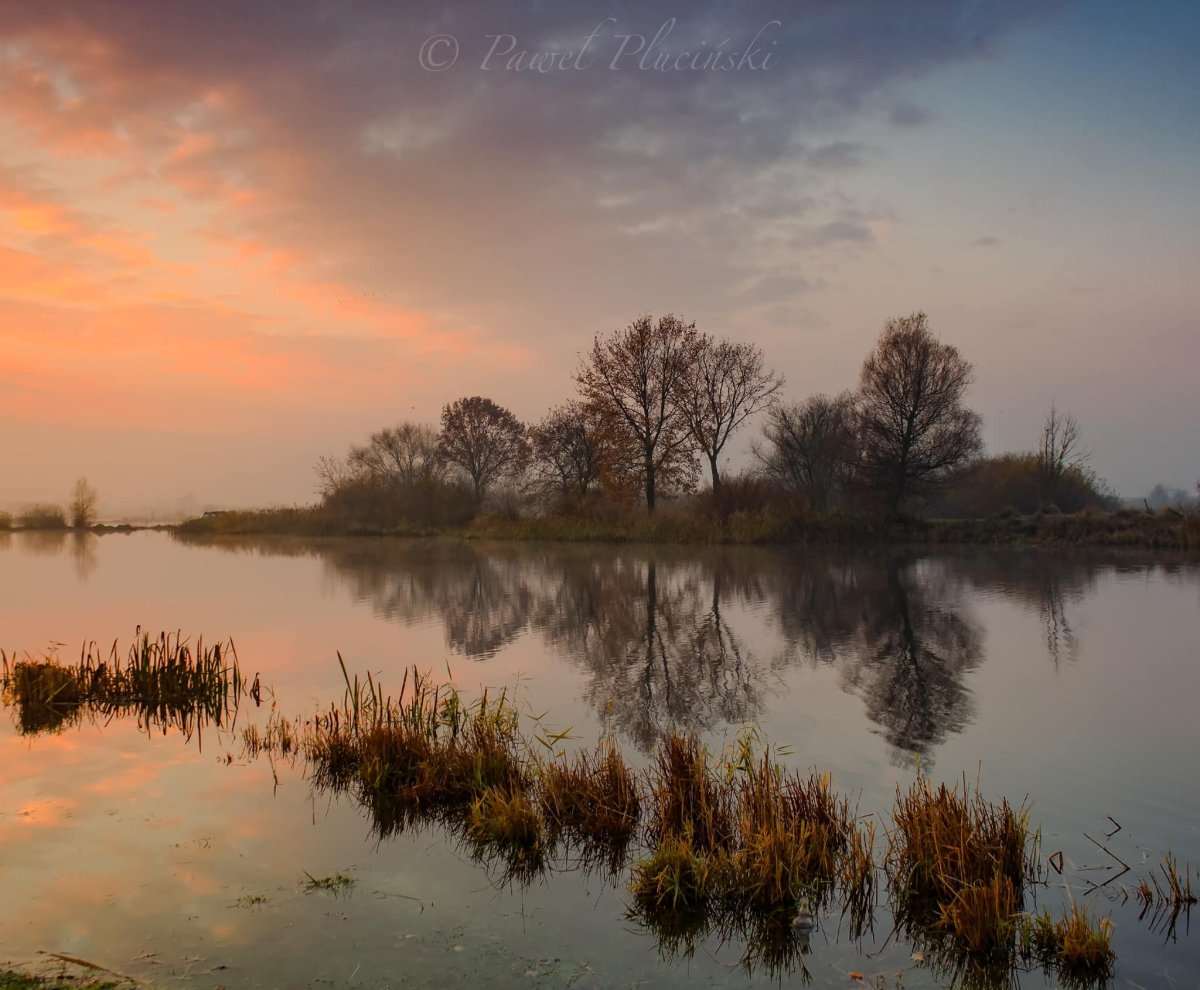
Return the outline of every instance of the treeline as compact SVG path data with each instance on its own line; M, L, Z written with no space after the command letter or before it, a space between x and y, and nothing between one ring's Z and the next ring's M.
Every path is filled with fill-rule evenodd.
M65 507L52 503L40 503L29 506L15 517L9 512L0 512L0 532L17 528L31 530L87 529L95 525L98 500L98 494L85 478L79 478L74 486L70 498Z
M352 530L462 526L482 513L506 517L554 516L596 521L640 511L653 515L664 502L724 520L737 513L818 514L834 512L892 520L913 516L982 517L1008 510L1024 513L1114 508L1116 498L1088 467L1077 421L1051 407L1036 450L983 457L980 416L964 403L974 369L955 347L936 339L923 312L888 321L863 364L856 390L784 401L784 378L768 366L760 347L708 336L676 316L640 317L618 332L596 337L573 378L577 395L529 425L491 399L474 395L445 405L439 426L407 423L380 430L342 456L322 458L317 467L322 511ZM752 467L726 478L722 468L731 440L757 416L763 423L751 445Z

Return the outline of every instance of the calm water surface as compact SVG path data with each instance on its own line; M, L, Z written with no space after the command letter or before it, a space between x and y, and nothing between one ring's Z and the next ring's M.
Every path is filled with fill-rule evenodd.
M446 673L466 692L509 686L549 732L570 730L571 746L591 746L607 733L641 763L662 732L696 729L718 750L746 723L791 749L793 765L830 770L864 813L884 816L919 768L935 778L979 780L989 797L1030 798L1046 852L1062 851L1067 869L1039 897L1057 906L1068 891L1116 921L1117 986L1200 986L1200 952L1182 917L1174 932L1152 929L1127 891L1169 851L1183 864L1200 864L1197 702L1200 697L1200 567L1185 560L975 550L953 553L892 549L875 553L463 544L450 542L273 540L186 544L160 533L126 535L0 534L0 646L73 659L84 640L129 642L135 626L234 641L245 673L259 673L284 715L300 715L343 695L336 654L396 688L409 664ZM519 987L745 986L776 981L738 965L744 947L711 940L688 959L663 958L655 939L626 918L625 890L575 872L558 873L525 889L503 886L436 830L378 842L363 812L349 803L314 797L299 768L241 761L238 733L207 730L200 739L144 732L129 719L23 738L6 712L0 734L0 958L20 962L62 952L162 986ZM834 915L823 920L803 961L814 986L887 985L942 986L892 929L886 907L879 908L874 936L853 943ZM349 896L303 893L299 878L341 871L359 880ZM260 709L243 702L236 728L267 718L270 697ZM1092 893L1118 870L1117 856L1131 871ZM1035 972L1019 976L1023 987L1047 982Z

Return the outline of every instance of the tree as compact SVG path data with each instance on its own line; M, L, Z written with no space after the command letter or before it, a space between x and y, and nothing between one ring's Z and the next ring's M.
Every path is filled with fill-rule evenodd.
M675 400L682 385L692 372L698 346L698 337L694 323L688 324L670 313L655 321L647 314L603 340L597 335L591 352L575 377L584 398L623 424L638 455L647 508L653 514L661 481L671 476L687 479L689 463L694 474L694 440Z
M75 483L69 505L69 514L72 526L77 529L84 529L94 524L98 499L98 492L91 487L85 477L81 477Z
M964 396L973 379L972 365L963 358L955 347L939 342L929 330L927 315L921 312L886 322L875 348L862 365L859 391L861 464L866 481L892 514L945 485L955 469L982 450L980 415L962 405Z
M532 455L539 481L563 497L583 497L600 480L605 434L602 414L594 407L573 400L552 409L538 425L530 429Z
M1037 471L1042 500L1047 503L1058 503L1060 490L1064 479L1069 473L1080 473L1091 452L1081 450L1081 433L1076 419L1068 412L1064 417L1057 412L1056 405L1052 403L1044 421L1040 446L1036 455Z
M758 412L783 385L782 377L765 368L762 350L749 343L738 343L701 336L698 341L694 360L675 393L674 400L696 444L709 460L714 494L719 490L721 481L718 466L719 455L733 433L751 416Z
M856 450L856 409L853 395L846 392L834 397L818 393L797 404L777 404L770 407L763 430L766 446L755 445L754 453L767 475L779 485L806 497L815 509L826 510L836 494L844 488L853 468Z
M441 416L441 431L439 437L439 453L446 461L461 468L470 478L477 503L481 502L489 486L504 475L516 473L523 468L528 456L529 445L525 428L511 412L487 398L477 396L460 399L444 407Z
M439 439L437 431L425 424L403 423L396 427L383 429L371 435L366 445L352 447L348 460L351 465L373 478L400 487L411 487L428 482L441 480L446 469L439 452Z

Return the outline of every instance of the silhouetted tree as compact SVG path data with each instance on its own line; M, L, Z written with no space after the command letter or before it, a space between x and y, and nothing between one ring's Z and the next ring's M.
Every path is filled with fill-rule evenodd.
M80 477L75 484L69 505L69 514L72 527L79 529L87 528L95 522L98 499L98 494L94 488L90 486L86 478Z
M539 481L562 497L583 497L598 481L601 475L604 438L604 425L601 414L593 407L579 402L571 401L552 409L538 425L530 429L533 462Z
M1081 449L1081 436L1078 422L1072 414L1059 415L1056 405L1052 404L1043 424L1040 445L1036 455L1037 470L1042 499L1048 503L1057 503L1064 478L1072 472L1081 472L1084 463L1091 454Z
M916 313L904 318L887 320L875 348L862 365L859 388L861 465L867 485L882 498L890 513L944 486L954 470L982 450L980 415L962 405L965 392L972 381L973 369L954 346L939 342L930 331L925 313Z
M365 446L352 446L349 457L350 464L374 478L402 487L411 487L423 483L441 480L445 473L445 465L439 453L439 437L437 431L425 424L403 423L398 426L381 430L372 434Z
M769 409L764 430L765 445L755 445L754 453L766 474L781 487L802 495L819 511L828 508L836 494L844 488L855 463L857 434L855 402L851 394L843 393L835 398L818 393L799 403L774 405Z
M623 424L640 459L640 469L648 511L653 512L661 481L667 476L686 485L689 463L694 473L694 441L674 397L692 372L699 343L694 323L688 324L668 313L656 322L647 314L603 340L597 335L592 349L575 378L584 397Z
M481 501L489 486L504 475L518 472L525 464L529 449L525 428L511 412L487 398L476 396L460 399L444 407L441 418L441 431L439 437L439 452L445 460L460 467L471 480L477 502Z
M783 378L765 367L762 350L749 343L736 343L723 339L717 340L703 334L698 340L694 359L675 392L674 399L697 446L708 457L714 493L719 490L721 482L718 465L720 453L733 433L751 416L763 408L783 384Z

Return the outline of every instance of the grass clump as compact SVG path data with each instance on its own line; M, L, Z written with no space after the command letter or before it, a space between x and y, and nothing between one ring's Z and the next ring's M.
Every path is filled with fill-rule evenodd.
M357 882L356 878L339 872L323 877L318 878L305 871L301 883L302 889L306 892L327 892L337 896L349 893Z
M786 772L773 762L769 749L756 764L740 767L733 794L738 834L733 859L737 881L733 895L743 902L769 909L795 904L802 892L814 884L834 879L840 855L847 849L855 826L848 800L838 796L827 773L806 776Z
M669 838L685 838L688 846L705 853L730 848L735 838L734 811L730 789L714 770L708 753L694 734L682 735L672 733L659 747L650 771L651 787L650 817L648 835L653 844L660 845Z
M547 846L543 816L539 808L523 790L511 791L495 788L484 791L473 800L466 821L466 834L473 844L476 861L488 862L498 858L504 865L504 878L510 881L529 882L544 870Z
M916 936L951 937L956 947L975 957L1011 948L1016 914L1021 910L1027 878L1032 873L1033 847L1026 809L1014 810L1005 799L994 805L964 783L961 788L934 787L922 777L905 793L898 792L884 865L892 888L896 920Z
M622 867L640 819L642 798L637 778L615 746L609 745L592 754L582 750L572 759L560 758L543 765L540 776L542 812L554 837L563 837L581 852L586 864L597 861L606 865L610 873L616 874Z
M1022 954L1056 969L1065 984L1075 986L1105 985L1111 977L1116 956L1110 943L1114 927L1110 916L1093 918L1085 908L1073 901L1065 909L1062 917L1055 920L1048 910L1026 917L1020 927L1020 945Z
M64 664L52 654L38 660L10 658L0 650L0 683L5 703L15 707L18 729L24 735L60 731L68 725L77 724L87 715L106 718L135 714L143 728L177 728L189 737L208 723L227 724L235 714L240 696L245 690L232 642L206 648L201 640L193 647L178 634L163 633L155 640L139 628L133 644L122 660L115 642L106 659L93 643L85 645L76 664ZM249 689L257 696L256 685Z

